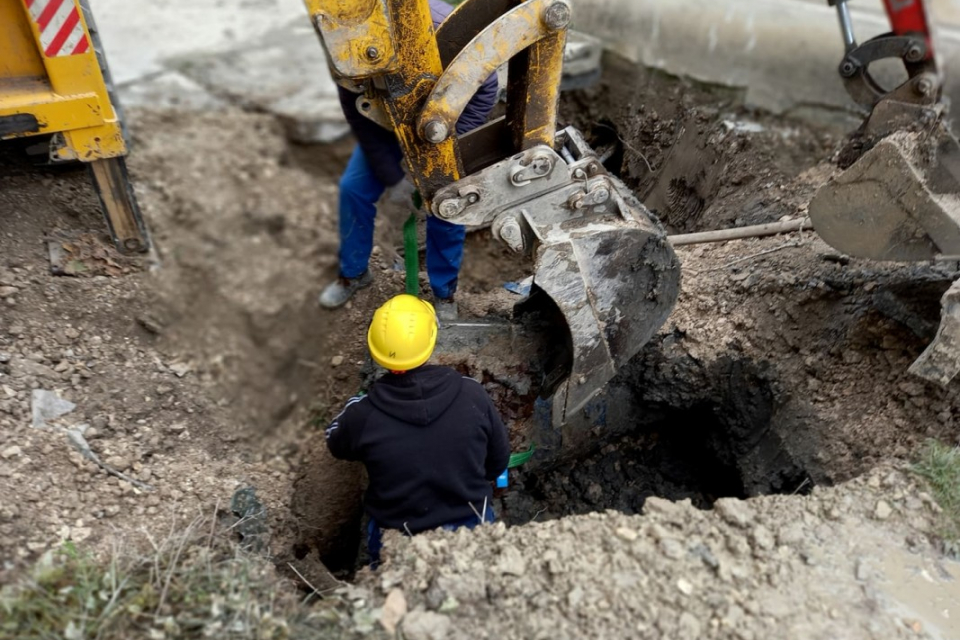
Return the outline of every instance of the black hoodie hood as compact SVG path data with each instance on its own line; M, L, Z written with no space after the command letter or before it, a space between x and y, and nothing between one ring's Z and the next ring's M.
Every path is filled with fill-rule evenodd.
M370 388L369 399L376 408L392 417L407 423L419 425L428 425L438 419L460 395L464 378L456 371L447 367L426 365L402 374L387 373Z

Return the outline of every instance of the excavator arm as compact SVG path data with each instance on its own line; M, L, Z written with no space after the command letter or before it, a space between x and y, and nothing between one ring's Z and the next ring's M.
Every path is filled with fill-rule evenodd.
M307 7L325 48L334 76L342 86L358 91L359 112L395 132L402 147L410 175L428 206L438 189L514 153L536 145L553 146L566 29L571 15L568 0L495 0L462 2L436 32L427 0L306 0ZM507 114L468 135L456 136L454 127L468 102L491 73L509 62L511 73Z
M494 236L516 252L531 256L535 264L531 292L514 308L514 320L538 325L543 340L540 395L553 401L552 423L560 427L572 413L580 411L663 324L674 306L679 290L679 264L659 222L615 176L609 174L579 132L571 128L557 132L556 125L565 41L572 11L568 0L465 0L435 31L427 0L304 0L323 44L335 80L358 93L358 111L396 133L410 173L431 215L461 225L491 225ZM504 66L508 70L506 113L469 133L457 136L455 125L469 100L489 75Z

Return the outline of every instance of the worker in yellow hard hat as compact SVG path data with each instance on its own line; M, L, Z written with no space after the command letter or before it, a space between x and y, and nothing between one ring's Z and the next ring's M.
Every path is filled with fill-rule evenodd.
M503 472L509 460L508 433L490 397L479 383L451 368L426 364L432 355L437 339L438 324L433 305L406 293L392 298L375 312L366 337L373 361L389 371L372 384L367 395L352 397L326 430L327 445L335 458L364 462L370 480L365 496L365 509L369 517L368 546L373 567L379 562L381 528L395 529L411 535L430 529L468 527L494 520L491 483Z

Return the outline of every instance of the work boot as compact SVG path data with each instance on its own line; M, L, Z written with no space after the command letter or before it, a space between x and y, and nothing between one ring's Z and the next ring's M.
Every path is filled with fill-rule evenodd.
M446 299L437 299L437 303L435 307L437 317L440 322L453 322L458 320L458 307L456 301L452 298Z
M369 270L356 278L346 278L341 276L335 281L326 287L320 295L318 301L320 306L331 309L339 307L346 303L357 291L370 285L373 281L373 277Z

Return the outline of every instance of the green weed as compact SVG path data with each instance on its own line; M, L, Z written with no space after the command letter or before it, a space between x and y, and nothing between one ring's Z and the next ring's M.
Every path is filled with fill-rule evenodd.
M920 461L914 465L914 470L929 483L933 496L942 509L942 516L939 534L952 555L960 555L960 447L952 447L936 441L929 441L923 449Z
M118 541L107 559L97 558L69 542L43 556L26 576L0 590L0 640L118 640L130 638L165 640L184 638L222 638L260 640L283 640L287 638L350 637L338 597L305 604L297 590L277 576L268 559L244 552L230 540L214 535L210 519L198 519L160 543L150 538L145 552L132 550L131 546Z

